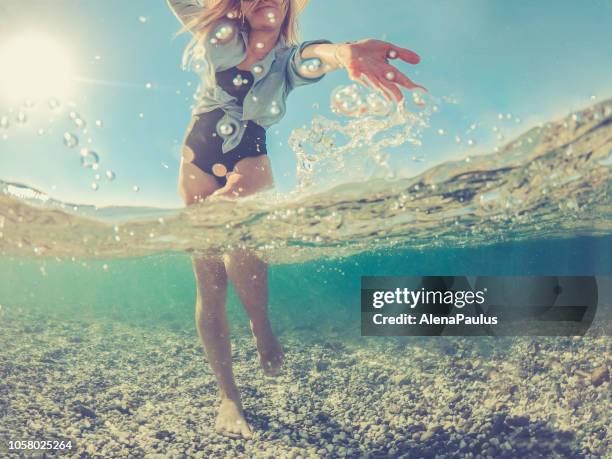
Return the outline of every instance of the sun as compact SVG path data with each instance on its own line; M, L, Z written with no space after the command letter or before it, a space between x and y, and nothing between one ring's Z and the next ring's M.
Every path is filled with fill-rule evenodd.
M52 37L37 32L28 32L14 36L3 42L0 46L0 61L2 65L2 71L0 71L0 97L13 102L19 102L25 99L38 99L49 97L66 98L70 93L74 77L72 61L66 48Z

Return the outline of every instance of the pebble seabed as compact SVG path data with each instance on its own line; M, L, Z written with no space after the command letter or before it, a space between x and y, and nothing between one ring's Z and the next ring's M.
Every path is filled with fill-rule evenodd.
M246 333L233 333L234 368L254 437L248 441L224 438L212 431L217 403L215 385L194 330L142 328L122 323L69 322L15 308L3 308L0 341L0 457L162 457L166 458L257 457L409 457L479 457L502 458L525 457L610 457L610 426L609 338L376 338L351 342L335 337L315 339L316 331L301 330L280 335L288 356L283 376L268 379L261 375L252 340ZM72 440L71 451L8 451L9 440L55 440Z

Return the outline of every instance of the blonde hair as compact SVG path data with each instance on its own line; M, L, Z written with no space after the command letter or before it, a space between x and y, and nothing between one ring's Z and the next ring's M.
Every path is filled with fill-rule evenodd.
M187 45L183 53L182 61L184 69L188 66L195 47L196 47L205 40L210 28L219 21L225 19L233 20L238 27L243 27L247 32L251 29L247 21L242 22L238 17L241 7L241 0L204 0L204 8L184 23L183 27L175 33L175 38L181 34L187 32L193 32L193 37ZM285 0L289 3L287 13L280 30L280 35L288 46L297 45L300 39L299 35L298 10L294 4L294 0Z

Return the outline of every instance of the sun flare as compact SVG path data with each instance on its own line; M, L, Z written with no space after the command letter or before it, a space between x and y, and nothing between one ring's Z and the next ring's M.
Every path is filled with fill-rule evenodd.
M2 67L0 74L0 97L13 101L20 101L24 99L37 99L47 97L65 98L70 93L73 77L73 67L70 56L66 48L52 37L34 32L29 32L12 37L3 43L0 47L0 60Z

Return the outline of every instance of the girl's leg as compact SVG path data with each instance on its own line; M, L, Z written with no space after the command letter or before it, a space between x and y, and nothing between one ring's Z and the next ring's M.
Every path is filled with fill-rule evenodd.
M250 437L251 431L244 417L239 393L233 376L231 356L231 346L229 328L225 306L227 295L227 276L223 262L219 256L212 257L193 257L192 261L197 287L197 296L195 316L198 332L206 353L211 368L217 380L221 401L216 422L216 429L220 434Z
M240 249L224 254L225 269L250 319L251 327L256 343L261 365L265 374L271 376L277 375L281 368L284 357L282 347L272 330L267 311L268 301L268 265L250 250Z
M216 422L216 429L219 433L234 436L242 435L246 437L251 436L251 431L244 417L239 393L235 383L232 368L229 329L225 308L227 289L227 276L220 254L207 256L191 257L196 281L197 293L195 316L198 333L205 350L211 368L217 380L221 401ZM214 177L204 172L191 162L193 155L189 148L184 147L184 156L180 166L178 190L186 205L189 206L201 201L211 195L219 186Z

